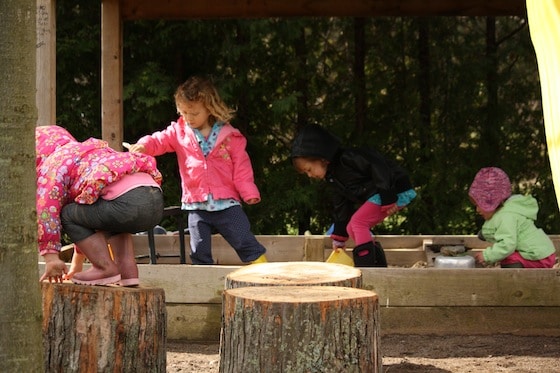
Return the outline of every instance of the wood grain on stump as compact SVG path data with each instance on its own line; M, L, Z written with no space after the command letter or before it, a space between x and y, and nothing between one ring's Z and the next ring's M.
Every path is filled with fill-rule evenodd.
M225 288L230 289L251 286L285 286L289 285L296 286L341 286L346 287L361 288L362 284L362 273L359 269L342 264L318 262L270 262L268 263L254 264L242 267L228 274L226 278Z
M42 282L43 311L43 332L45 356L45 372L166 372L166 316L165 297L163 289L142 287L134 288L74 285L70 283L54 284Z
M382 360L379 354L379 320L378 297L374 292L361 289L336 286L264 286L229 289L224 291L222 338L220 350L220 373L257 372L381 372Z

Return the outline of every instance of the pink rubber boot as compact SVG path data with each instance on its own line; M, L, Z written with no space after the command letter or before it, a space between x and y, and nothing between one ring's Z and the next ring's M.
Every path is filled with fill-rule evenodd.
M108 285L118 283L121 279L119 269L112 259L109 251L105 237L103 232L98 232L76 243L82 252L92 264L91 268L85 271L77 273L71 279L75 284L90 285Z
M134 250L132 238L132 235L128 233L122 233L111 237L108 240L113 253L115 262L119 269L121 275L121 279L118 283L118 285L127 287L138 286L139 284L138 267L134 255Z

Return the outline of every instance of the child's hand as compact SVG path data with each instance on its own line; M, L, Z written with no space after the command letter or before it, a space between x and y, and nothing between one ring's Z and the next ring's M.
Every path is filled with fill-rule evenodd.
M344 241L340 241L332 239L332 246L333 250L341 249L345 249L345 243Z
M478 252L474 254L475 259L478 263L483 264L485 263L484 257L482 252Z
M145 151L145 146L141 144L135 143L137 144L131 144L129 148L129 152L144 153Z
M45 273L41 276L40 281L48 279L50 283L54 282L63 283L63 277L67 272L67 268L65 262L60 259L57 254L44 254L45 264Z
M381 209L384 212L389 216L399 211L399 208L396 203L392 203L394 204L386 205L382 206Z
M250 199L249 199L245 201L247 205L252 205L256 204L260 202L260 199L258 198L252 198Z

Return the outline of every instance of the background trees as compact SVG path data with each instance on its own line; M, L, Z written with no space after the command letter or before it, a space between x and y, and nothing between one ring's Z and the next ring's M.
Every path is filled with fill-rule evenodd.
M494 165L503 167L515 182L517 192L534 194L542 205L538 223L549 233L558 233L558 209L554 195L544 136L537 69L526 20L518 17L338 18L289 18L291 19L154 21L127 22L124 29L125 139L131 143L143 135L164 127L177 116L172 97L175 88L191 74L212 74L227 103L237 108L237 117L232 122L246 135L263 201L258 205L245 207L257 234L301 233L306 230L322 234L330 224L327 195L322 185L294 173L289 158L290 142L298 128L307 123L321 123L350 145L370 144L396 158L410 171L420 197L401 214L386 222L376 233L407 234L473 234L480 224L465 193L476 172L481 166ZM57 123L69 128L79 137L100 136L99 49L99 4L77 4L62 0L58 4ZM180 193L175 157L168 155L157 159L165 175L164 191L168 204L178 204Z

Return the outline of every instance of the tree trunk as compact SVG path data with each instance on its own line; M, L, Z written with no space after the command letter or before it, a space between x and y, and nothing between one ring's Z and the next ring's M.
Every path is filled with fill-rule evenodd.
M76 371L85 372L166 372L166 315L164 289L152 288L135 288L88 286L68 284L52 284L44 282L42 286L43 292L43 326L45 361L45 371L50 372Z
M37 257L37 223L35 210L36 186L34 133L37 120L36 101L36 51L37 45L36 22L37 1L27 0L0 1L0 91L2 95L0 102L0 198L0 281L3 290L0 302L0 372L42 372L41 303Z
M229 289L252 286L284 286L288 285L307 286L337 286L359 288L362 286L362 274L359 269L346 265L333 263L315 262L271 262L254 265L244 266L237 270L230 273L226 276L225 288Z
M224 290L223 321L220 355L220 373L265 372L269 373L278 372L380 372L382 368L382 360L379 354L379 319L378 298L376 294L366 290L335 286L272 286L268 287L249 287Z

